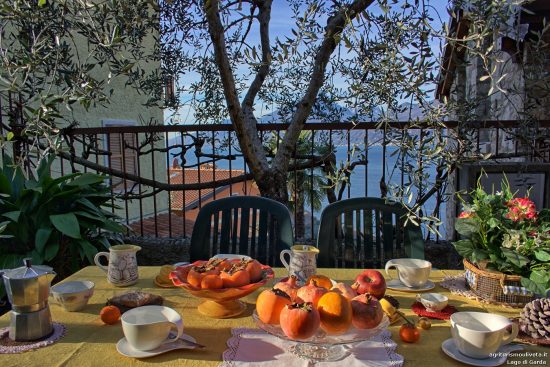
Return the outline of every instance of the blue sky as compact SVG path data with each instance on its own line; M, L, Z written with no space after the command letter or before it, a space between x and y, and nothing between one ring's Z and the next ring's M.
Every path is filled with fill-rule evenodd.
M292 18L292 12L286 1L280 0L274 0L270 25L270 35L272 44L278 36L282 40L286 36L292 36L291 29L295 24ZM434 18L433 27L438 31L442 29L442 22L448 22L448 15L446 9L448 2L447 0L425 0L430 10L430 15ZM193 111L188 107L182 107L174 120L172 120L172 111L165 112L165 123L174 123L189 124L193 123ZM249 44L259 44L259 38L258 25L256 22L254 26L251 30L249 38ZM441 46L439 41L435 40L430 43L435 54L439 55ZM181 81L186 83L190 83L197 80L196 76L191 75L187 75ZM379 13L381 10L376 2L369 9L374 12ZM260 116L270 111L262 110L261 106L257 106L257 115ZM190 99L191 95L183 95L182 100ZM242 73L244 69L235 71ZM398 0L401 4L404 0Z

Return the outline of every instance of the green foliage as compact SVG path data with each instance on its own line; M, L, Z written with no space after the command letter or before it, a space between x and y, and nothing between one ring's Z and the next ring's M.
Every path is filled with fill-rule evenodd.
M151 9L157 5L147 0L92 1L40 0L28 0L20 1L8 0L0 2L0 13L2 17L2 35L0 42L2 53L0 60L0 98L5 102L16 97L20 101L25 122L25 134L29 136L48 136L47 144L55 145L59 141L53 137L59 135L59 128L68 123L73 123L70 112L76 105L85 109L109 103L113 89L111 82L118 79L120 84L148 90L150 97L157 100L161 92L143 87L142 81L151 77L152 72L149 63L154 59L160 63L157 49L147 47L158 27L157 13ZM14 136L11 131L7 136L8 141Z
M477 188L470 193L471 203L464 203L464 211L455 222L455 228L462 239L453 243L455 248L460 255L478 265L483 264L489 268L503 272L522 276L522 285L537 294L545 295L550 289L550 218L546 209L536 213L534 205L528 198L515 198L507 182L503 181L501 192L488 194L481 187L479 183Z
M107 248L111 240L116 240L116 235L124 232L124 227L118 223L115 214L103 208L108 208L111 200L110 189L104 184L105 176L87 173L77 173L54 178L49 174L53 157L44 158L40 163L35 176L31 174L27 178L20 166L15 165L10 157L4 155L2 168L0 172L0 214L3 219L0 225L0 269L7 269L21 266L23 257L31 257L35 264L50 264L61 277L66 276L87 264L93 263L93 257L99 250Z
M182 0L52 1L9 0L1 2L0 11L3 17L3 35L0 39L0 99L7 100L13 95L20 95L26 136L31 147L39 140L58 148L60 128L72 122L70 111L77 105L87 108L108 104L111 94L122 91L111 86L125 83L148 95L147 105L163 105L163 89L168 79L175 81L175 96L168 104L174 115L174 122L201 123L220 123L229 119L227 95L253 96L247 103L256 111L247 113L249 125L238 137L242 147L250 146L242 136L263 138L262 133L255 131L256 117L270 113L277 122L291 122L298 105L311 105L313 109L295 121L347 122L372 121L380 128L358 144L355 162L347 162L335 172L325 174L333 187L344 187L350 183L350 174L358 160L368 165L367 150L372 145L396 146L397 164L385 168L381 183L388 197L401 202L408 209L411 222L428 224L428 230L435 231L441 222L437 217L450 174L463 164L489 158L490 153L482 154L476 143L480 137L470 125L472 121L491 119L491 109L502 104L488 100L499 93L507 96L507 103L524 121L512 134L523 147L545 139L535 122L545 101L532 97L514 82L513 75L521 75L528 82L537 79L538 96L547 94L548 86L546 36L529 32L529 63L514 63L514 73L506 73L510 61L492 41L495 34L507 34L519 40L506 25L515 10L508 0L457 0L449 3L449 14L436 14L434 5L443 1L378 0L354 17L350 17L333 39L337 42L333 54L319 54L329 21L356 1L275 1L270 8L279 10L286 5L291 23L283 32L268 32L277 13L269 10L266 18L261 22L260 10L272 2L220 2L219 16L223 27L214 33L224 39L233 87L224 86L205 14L211 1ZM459 48L468 52L464 59L478 66L479 88L466 88L476 93L462 93L460 83L454 83L449 99L440 104L433 101L434 89L442 80L448 59L435 52L437 44L457 45L456 25L464 9L468 10L468 35ZM497 245L499 220L492 220L487 224L493 231L480 240L486 250ZM329 58L322 77L312 78L315 60ZM321 85L313 101L302 101L312 82ZM443 122L450 119L459 121L456 129L446 129ZM408 121L407 127L391 127L394 120ZM456 80L462 79L460 58L457 58ZM427 202L435 196L437 204L428 211ZM422 113L412 116L413 107L418 107ZM14 132L6 132L8 142L14 138ZM284 178L288 172L282 169L275 171ZM475 256L480 259L487 254L477 251ZM270 161L253 169L269 167ZM256 178L267 172L253 172Z

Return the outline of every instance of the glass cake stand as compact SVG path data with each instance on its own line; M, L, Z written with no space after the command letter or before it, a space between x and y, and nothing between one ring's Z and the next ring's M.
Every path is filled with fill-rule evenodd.
M253 312L253 318L260 329L285 341L289 342L290 346L290 352L304 359L316 361L337 361L349 355L352 344L368 340L378 335L385 330L386 330L390 323L386 315L384 315L382 320L378 326L372 329L358 329L352 326L345 333L338 335L329 335L320 328L315 335L308 339L304 340L297 340L289 339L284 333L279 325L264 324L259 318L256 311Z

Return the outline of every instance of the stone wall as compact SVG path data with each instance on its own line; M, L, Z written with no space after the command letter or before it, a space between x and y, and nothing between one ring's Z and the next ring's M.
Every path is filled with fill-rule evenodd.
M179 262L189 262L189 254L190 238L161 238L139 237L127 237L123 242L136 245L141 246L141 250L137 253L137 258L139 266L160 266L168 264L173 264Z

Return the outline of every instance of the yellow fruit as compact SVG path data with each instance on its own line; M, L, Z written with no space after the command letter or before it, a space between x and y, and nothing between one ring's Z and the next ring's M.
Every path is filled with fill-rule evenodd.
M379 300L381 306L385 314L391 319L394 314L396 313L397 309L387 300L383 298Z

